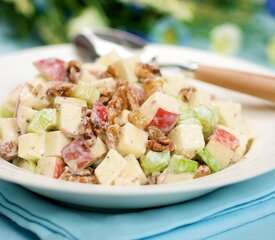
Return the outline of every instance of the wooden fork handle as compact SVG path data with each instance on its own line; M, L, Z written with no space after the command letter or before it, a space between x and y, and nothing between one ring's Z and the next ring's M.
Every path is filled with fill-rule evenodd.
M233 90L241 92L258 97L275 102L275 76L270 76L258 74L243 72L239 71L220 68L207 66L203 65L198 65L198 66L194 73L197 79L216 85Z

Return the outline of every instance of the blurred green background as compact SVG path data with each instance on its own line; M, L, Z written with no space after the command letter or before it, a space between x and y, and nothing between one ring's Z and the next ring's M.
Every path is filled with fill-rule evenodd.
M66 42L83 27L95 28L100 27L109 27L122 29L136 34L150 41L162 43L182 45L211 50L223 54L238 56L274 68L275 64L275 0L155 0L65 0L61 1L53 0L0 0L0 44L6 48L0 48L0 53L4 53L16 48L22 48L47 44L53 44Z

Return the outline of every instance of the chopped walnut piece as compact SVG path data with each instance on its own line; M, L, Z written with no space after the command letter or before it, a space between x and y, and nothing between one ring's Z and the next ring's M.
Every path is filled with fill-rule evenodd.
M79 135L83 136L85 139L94 137L93 128L91 120L91 118L87 116L85 116L81 121L80 125L79 126Z
M128 86L127 87L127 98L129 105L130 110L133 111L137 110L140 106L140 98L136 89L137 88L133 88L135 87L130 85Z
M68 81L73 83L77 83L80 78L82 72L81 69L81 65L79 61L75 60L72 60L68 62L66 70L67 70Z
M114 149L116 148L116 144L118 140L120 128L118 124L114 124L116 125L112 125L107 128L106 135L106 139L105 139L107 147L109 148L107 149Z
M161 78L156 78L154 79L148 79L144 80L143 84L144 90L144 98L145 100L149 97L154 93L160 91L164 90L163 89L164 82L163 81Z
M69 83L58 82L49 87L46 93L48 95L46 96L53 97L59 96L66 97L71 97L73 94L73 90L74 85Z
M208 175L212 173L210 169L207 165L200 165L196 171L194 177L194 178L198 178Z
M76 182L83 183L98 184L98 181L94 173L93 169L89 168L87 169L83 169L75 173L72 172L68 166L66 166L64 171L63 172L60 176L59 179L66 181Z
M174 151L174 145L171 140L163 133L162 134L161 130L156 127L152 126L151 125L148 129L149 136L149 140L147 144L147 148L151 150L159 152L167 151Z
M17 140L13 140L15 141L10 141L4 142L0 144L0 155L3 159L8 160L10 160L16 157L17 157L18 145L18 144Z
M108 66L107 70L101 74L100 74L98 78L100 79L107 78L111 77L114 78L117 76L116 71L112 66Z
M35 96L37 96L42 89L43 89L43 85L40 83L38 84L34 87L32 88L31 93Z
M180 90L179 95L184 102L190 102L193 98L197 90L196 88L192 87L186 87L188 88L184 88Z
M159 68L153 65L149 64L142 63L138 63L136 67L136 74L138 78L139 78L142 83L143 81L144 80L150 78L154 78L162 75Z
M138 128L143 129L145 129L148 124L146 120L145 119L145 118L139 110L135 110L137 111L130 112L128 116L128 121L134 125Z

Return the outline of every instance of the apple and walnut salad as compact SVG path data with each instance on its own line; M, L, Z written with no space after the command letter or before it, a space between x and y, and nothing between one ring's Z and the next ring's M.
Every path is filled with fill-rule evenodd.
M157 66L140 62L137 57L122 59L114 50L93 63L82 63L75 60L67 62L54 58L37 60L34 64L39 73L34 79L17 87L3 104L1 110L1 135L0 154L2 158L20 167L42 175L63 180L95 184L112 185L138 185L171 183L204 176L217 172L239 161L247 151L247 146L252 137L251 133L242 117L241 105L230 101L217 100L214 96L193 87L183 74L170 74L161 72Z

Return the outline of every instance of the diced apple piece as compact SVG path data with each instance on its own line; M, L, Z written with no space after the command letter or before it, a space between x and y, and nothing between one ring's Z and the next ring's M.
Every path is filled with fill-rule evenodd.
M175 74L173 73L172 75L168 73L166 75L165 71L163 75L165 81L164 88L164 92L172 96L176 96L179 94L180 90L186 88L190 87L190 84L184 78L182 74Z
M117 148L120 153L124 156L128 154L133 153L134 154L136 158L138 158L144 154L146 150L146 146L148 137L148 133L136 127L132 124L130 123L126 123L120 130L119 141L117 145Z
M205 145L204 138L202 132L202 127L199 125L189 125L181 124L176 127L169 133L168 137L171 139L175 146L175 153L177 154L184 155L185 157L190 159L194 157L196 153L203 149Z
M13 160L12 163L13 164L20 168L33 172L37 171L36 170L36 163L32 161L28 161L24 159L18 158L17 158Z
M196 107L200 105L203 105L210 106L211 102L211 95L208 93L201 90L198 90L198 88L195 92L193 97L192 97L190 102L189 103L189 107L192 108Z
M84 81L79 81L77 85L75 86L73 92L74 90L74 97L82 99L86 101L89 105L93 105L97 100L99 100L100 95L100 91L94 86L93 87L92 83L82 82Z
M92 155L89 147L87 147L84 143L84 139L76 139L70 143L62 149L61 153L62 157L67 165L68 165L73 172L83 169L87 167L92 164L93 160L92 159Z
M105 126L106 126L108 119L108 111L106 107L100 102L99 103L98 101L94 103L92 110L91 119L94 125L94 127L101 128Z
M63 61L59 59L55 58L46 58L48 59L43 59L36 61L33 63L42 76L49 80L58 81L65 81L66 75L66 68L65 70L66 63Z
M132 166L134 171L136 175L136 177L138 177L140 184L144 184L147 183L148 180L141 167L139 162L133 154L128 154L130 155L125 156L125 158L128 162L129 163L127 164Z
M103 73L106 71L107 67L96 63L86 63L82 64L82 67L83 71L86 71L96 79ZM85 81L88 82L92 82L90 81Z
M212 172L217 172L223 169L222 168L220 165L220 164L212 155L207 149L208 148L205 148L198 153L199 158L204 161L206 165L210 168Z
M60 131L53 131L51 132L46 132L44 136L44 146L45 144L44 151L44 156L47 157L61 157L61 152L64 147L68 145L71 141L65 134Z
M37 161L36 173L49 177L57 179L62 173L64 171L65 165L62 159L58 157L43 157Z
M153 94L141 105L140 110L142 114L145 118L148 123L147 127L151 126L155 126L157 127L165 133L169 132L174 126L176 123L179 117L180 111L179 112L179 107L176 100L172 97L167 95L160 92L157 92Z
M115 62L121 59L121 58L118 53L117 53L115 49L114 49L108 53L107 54L102 56L97 60L97 64L98 64L108 67L108 66L113 64Z
M195 173L198 167L198 162L188 159L184 158L182 155L178 155L174 154L171 159L167 168L167 171L170 173L174 173L179 174L188 172L191 173Z
M25 134L18 137L18 156L26 160L32 161L36 161L41 157L42 149L42 139L41 135L34 133L27 133L29 134Z
M81 119L82 111L82 107L75 105L66 103L62 103L64 104L61 104L59 112L58 124L58 128L62 131L71 136L77 135L79 130L79 128L82 118Z
M180 182L192 179L194 178L194 175L191 173L182 173L180 174L168 173L165 171L158 177L157 184L167 184Z
M137 82L138 80L138 79L135 73L135 69L137 64L139 60L137 57L130 57L132 58L128 58L120 59L113 63L112 66L115 70L118 77L121 79L127 80L130 83Z
M87 102L83 100L76 98L68 97L64 97L56 96L54 102L54 106L56 106L60 105L64 103L70 104L81 107L87 107Z
M103 141L99 138L101 137L97 137L95 142L90 149L90 150L92 157L93 161L97 160L103 156L107 151L107 148Z
M219 123L226 126L230 127L234 127L235 125L240 123L242 120L242 108L241 104L232 102L233 101L220 101L216 100L212 102L213 106L217 107L218 109L219 119Z
M133 154L130 154L125 157L128 163L127 164L121 172L119 176L115 179L114 184L115 185L127 186L134 185L138 185L143 184L147 182L147 179L138 162L138 161Z
M115 180L116 179L127 164L127 160L125 160L116 150L110 149L106 157L104 159L95 170L95 174L100 184L107 185L112 185Z
M56 109L44 109L37 112L35 113L29 125L28 126L28 132L31 132L41 134L46 131L49 130L53 130L57 125L57 114Z
M129 110L123 110L120 116L119 123L120 126L124 125L129 122L128 120L128 116L130 112Z
M19 135L19 129L16 120L16 118L3 118L1 121L1 127L2 141L4 142L16 140Z
M219 164L219 165L222 169L227 167L232 160L234 159L236 150L239 145L239 141L237 137L225 130L220 128L216 128L215 132L214 132L205 148L208 150L208 151Z
M102 79L96 80L91 83L91 85L98 89L101 94L109 92L113 92L116 88L116 81L112 78L106 78Z
M0 110L0 117L5 118L13 118L15 116L16 108L15 106L6 101L6 103L5 101L2 105L1 103Z
M170 151L160 152L149 151L144 158L141 163L141 166L145 174L148 175L157 172L161 172L168 166L170 159Z
M203 106L205 105L201 105L195 108L194 109L198 115L198 118L201 123L202 127L202 130L205 138L208 138L213 132L218 122L218 117L213 110L209 107Z
M27 130L27 128L32 119L34 115L37 111L32 109L32 108L25 106L21 104L19 104L16 111L16 118L19 129L21 134L25 134Z
M90 83L96 81L97 79L85 69L83 69L81 75L79 79L79 81L88 82Z

